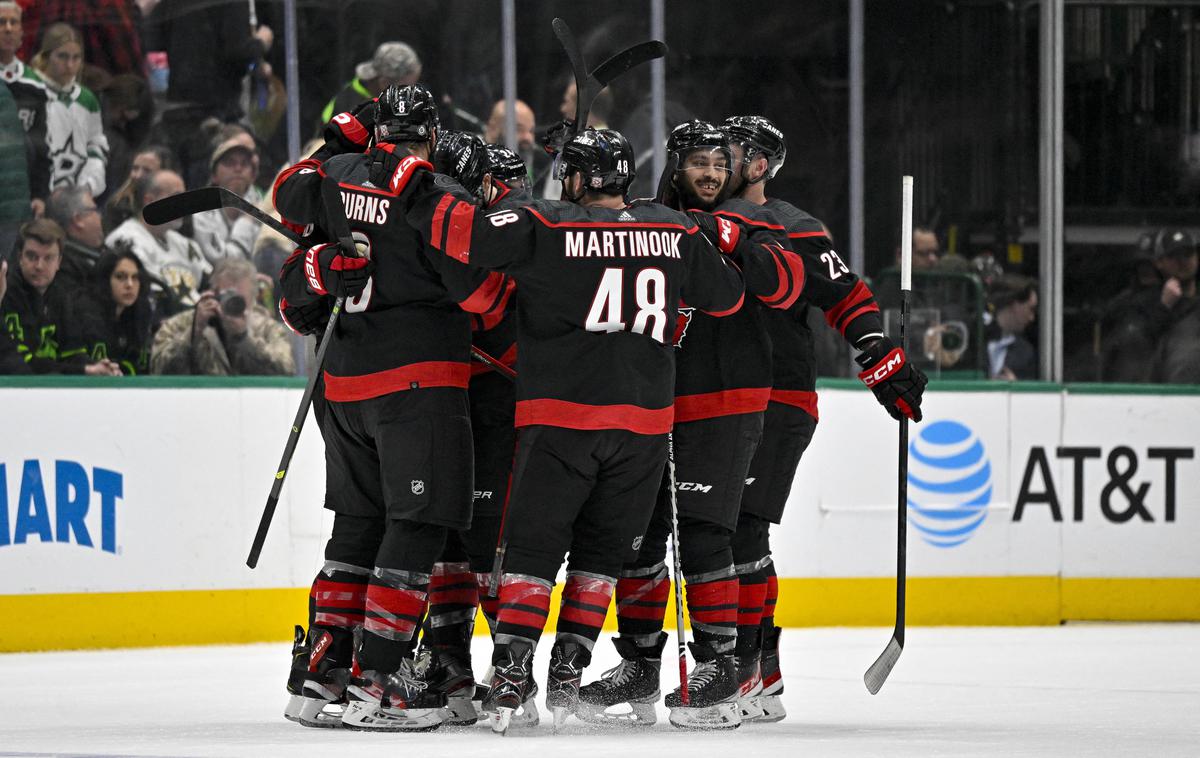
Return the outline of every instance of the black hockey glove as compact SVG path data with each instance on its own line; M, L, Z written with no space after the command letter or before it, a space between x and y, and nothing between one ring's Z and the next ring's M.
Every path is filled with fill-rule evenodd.
M742 234L742 230L740 225L727 219L717 217L709 213L694 208L686 212L697 224L708 240L723 253L727 255L732 255L736 249Z
M922 414L920 408L923 392L928 380L921 370L909 364L903 350L884 337L870 344L854 359L864 370L858 376L872 391L891 416L899 421L905 415L916 423L922 420Z
M548 154L553 155L559 153L572 136L574 132L574 120L563 119L535 130L535 140Z
M365 151L369 144L374 130L376 115L376 104L374 100L368 100L358 106L351 111L337 114L324 126L323 136L327 144L344 153Z
M338 245L334 243L326 243L311 248L305 252L304 271L309 291L319 295L343 295L353 298L359 296L366 287L375 267L373 261L364 255L352 256L345 256Z
M285 326L294 333L304 336L320 333L328 323L332 308L332 304L328 298L322 298L313 302L301 305L291 305L286 298L282 298L279 303L279 312Z

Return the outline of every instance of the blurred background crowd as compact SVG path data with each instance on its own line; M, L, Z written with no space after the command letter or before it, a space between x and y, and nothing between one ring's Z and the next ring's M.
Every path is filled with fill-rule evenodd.
M303 142L319 135L323 122L394 83L423 83L441 98L443 128L478 132L489 142L504 142L500 3L483 0L296 0L298 92L284 86L283 3L273 0L0 0L0 317L0 373L291 375L303 370L303 349L279 323L272 284L289 244L249 216L221 209L162 226L146 225L139 211L152 201L201 186L221 185L269 212L271 180L289 160L285 109L298 104ZM891 330L898 323L899 174L917 176L910 354L937 378L1018 380L1039 379L1037 248L1037 4L997 0L869 0L865 5L865 268ZM1064 381L1200 383L1200 302L1196 292L1200 178L1200 3L1097 1L1067 3L1064 124ZM847 8L837 0L766 0L749 7L713 0L666 1L666 129L687 119L758 113L774 120L788 136L788 161L768 190L823 219L847 261ZM558 195L534 131L574 112L574 83L549 24L556 14L568 18L591 62L650 34L647 8L619 0L594 0L586 4L518 3L516 139L539 197ZM639 152L636 197L653 194L650 74L643 66L602 93L590 123L620 129ZM851 365L842 342L815 313L822 376L847 376Z

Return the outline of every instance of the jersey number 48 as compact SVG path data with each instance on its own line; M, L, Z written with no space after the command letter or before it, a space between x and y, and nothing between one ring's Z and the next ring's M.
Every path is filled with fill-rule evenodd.
M623 313L625 273L633 275L633 271L620 268L605 268L585 321L585 328L592 332L610 332L626 330L639 334L647 334L660 343L665 343L665 334L667 323L666 296L666 279L663 271L654 268L638 269L634 283L635 314L632 325L628 327Z

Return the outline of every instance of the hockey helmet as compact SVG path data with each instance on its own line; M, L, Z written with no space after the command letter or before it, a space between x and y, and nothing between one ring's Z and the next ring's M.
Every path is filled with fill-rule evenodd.
M626 138L615 130L587 128L566 143L556 159L555 178L566 179L574 170L582 174L584 191L624 194L636 176L635 154L632 147Z
M485 170L485 144L479 136L465 132L448 131L440 134L433 155L433 163L436 171L455 179L469 192L478 195Z
M489 174L495 179L502 181L511 186L525 182L528 176L526 165L522 158L516 153L505 146L497 144L487 144L485 148L483 172Z
M376 143L423 142L434 138L434 133L440 126L436 101L430 91L419 85L392 85L378 98L375 131Z
M731 116L722 123L721 128L728 136L731 143L741 145L744 151L743 163L747 163L760 153L769 161L764 179L772 179L784 164L787 152L784 134L772 122L762 116L748 115L746 116Z
M688 170L688 157L698 152L710 153L716 158L724 160L725 166L715 166L710 164L706 167L732 171L732 157L729 147L729 141L725 133L709 122L698 120L692 120L678 125L672 130L668 138L666 150L678 172Z

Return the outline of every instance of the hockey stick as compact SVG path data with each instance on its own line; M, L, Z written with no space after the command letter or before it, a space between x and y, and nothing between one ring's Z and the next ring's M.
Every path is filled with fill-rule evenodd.
M472 357L478 361L488 366L493 370L511 381L515 381L517 375L515 371L497 359L473 345L470 349Z
M309 243L283 224L240 196L222 187L211 186L185 192L162 199L149 204L143 209L143 217L147 224L158 225L172 221L188 215L225 208L233 208L252 217L285 237L300 247L306 247Z
M654 40L646 41L632 46L610 57L589 73L582 52L572 31L563 19L555 18L552 23L553 30L569 60L575 80L577 97L574 132L577 134L587 127L587 119L592 105L602 90L623 73L638 65L665 56L668 49L664 42Z
M668 453L667 464L672 533L673 575L674 593L676 608L677 634L681 705L688 706L690 702L687 677L686 643L684 627L684 615L678 515L676 491L675 460L673 444L673 434L668 433Z
M346 299L344 295L339 295L335 301L320 344L283 452L246 564L251 569L256 567L268 530L274 514L290 462L293 456L310 407L318 378L321 373L324 358ZM342 249L343 255L358 256L344 211L338 187L334 180L327 178L321 183L321 194L326 213L329 231Z
M864 682L869 692L874 695L878 693L901 655L904 643L905 632L906 549L908 441L908 418L901 413L899 425L898 476L898 490L896 616L893 636L883 652L864 674ZM911 285L913 177L906 175L902 177L901 291L900 344L902 351L906 349L906 323L909 313Z

